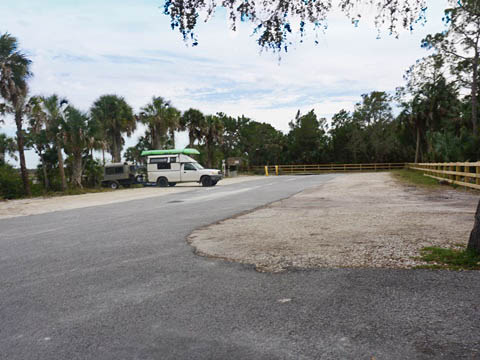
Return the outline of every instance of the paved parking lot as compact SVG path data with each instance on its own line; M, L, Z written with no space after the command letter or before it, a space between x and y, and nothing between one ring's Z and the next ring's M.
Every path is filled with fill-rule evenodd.
M256 272L249 266L195 256L185 239L194 229L334 180L338 175L299 177L292 181L287 177L261 179L214 188L196 188L185 192L118 203L0 220L0 359L9 359L344 359L480 359L479 336L479 306L480 284L477 272L454 272L414 270L356 269L328 269L270 274Z

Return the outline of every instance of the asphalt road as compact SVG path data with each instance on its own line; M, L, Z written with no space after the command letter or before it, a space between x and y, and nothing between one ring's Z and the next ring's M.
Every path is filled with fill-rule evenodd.
M318 359L480 359L480 276L478 272L458 272L415 270L347 269L327 269L312 271L295 271L279 274L258 273L248 266L195 256L184 238L194 229L282 198L333 179L334 175L300 177L274 177L215 188L194 188L188 192L142 200L4 220L0 220L0 359Z

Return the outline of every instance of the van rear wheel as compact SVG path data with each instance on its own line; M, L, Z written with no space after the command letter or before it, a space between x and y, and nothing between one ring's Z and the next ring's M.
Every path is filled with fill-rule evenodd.
M212 179L208 176L204 176L201 180L202 186L207 187L208 187L212 186Z
M119 188L119 183L115 181L113 181L109 183L109 187L114 190L115 190Z
M162 177L157 179L157 186L160 187L168 187L169 185L168 180L164 177Z

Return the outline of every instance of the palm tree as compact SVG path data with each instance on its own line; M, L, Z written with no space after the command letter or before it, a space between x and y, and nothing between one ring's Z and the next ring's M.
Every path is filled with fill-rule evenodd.
M29 147L33 148L40 158L42 166L44 185L45 191L48 191L49 187L49 182L47 170L47 166L45 156L46 151L50 149L50 142L46 128L46 115L41 106L42 98L32 98L33 105L31 110L29 113L29 118L28 139Z
M7 154L16 160L15 151L16 153L17 149L16 143L14 138L9 137L5 134L0 134L0 165L4 164L6 155Z
M28 91L27 80L32 74L29 69L31 62L18 48L18 42L16 38L7 33L0 36L0 95L9 105L10 112L14 114L15 122L17 129L17 144L20 161L21 175L26 195L30 196L31 194L24 152L24 147L25 141L23 127L24 113Z
M83 155L86 150L88 151L89 139L89 124L88 117L72 106L69 106L65 112L64 132L65 140L65 152L72 157L72 182L73 186L82 188L82 184L81 182L84 165L83 160Z
M191 108L185 112L182 116L180 120L180 129L188 131L189 141L189 148L193 148L195 140L200 141L202 134L201 130L205 125L205 118L201 111Z
M215 147L221 143L223 139L223 132L224 126L221 120L218 116L210 115L206 115L205 120L204 127L202 128L203 140L206 147L207 153L207 166L212 169L215 155Z
M55 145L57 153L59 171L61 179L62 187L63 192L67 189L67 183L65 174L63 154L62 152L63 148L63 142L64 132L62 127L64 123L65 109L68 103L67 99L61 98L55 94L48 97L42 97L42 109L45 115L45 122L47 131L47 135L49 138Z
M133 111L123 98L116 95L105 95L96 100L90 111L93 122L94 121L100 126L102 134L108 143L113 162L121 162L121 152L124 144L123 133L130 137L136 127L136 120L133 115Z
M165 146L168 139L173 147L175 147L175 137L174 139L175 132L180 126L180 111L173 107L169 101L167 101L161 97L153 97L151 102L142 108L138 118L143 124L147 125L151 138L151 142L154 149L159 149Z

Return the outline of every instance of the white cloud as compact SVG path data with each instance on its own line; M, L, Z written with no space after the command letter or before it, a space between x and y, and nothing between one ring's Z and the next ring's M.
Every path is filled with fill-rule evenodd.
M259 121L267 122L284 131L288 131L288 124L299 108L303 113L314 108L319 116L329 117L344 107L350 111L363 93L374 90L392 91L402 83L402 76L407 67L427 53L418 46L425 35L442 29L441 18L444 1L429 1L432 9L428 14L429 23L411 33L403 32L398 40L387 35L377 40L377 31L370 25L363 22L356 29L344 16L334 12L330 18L326 32L318 34L319 45L314 45L315 34L309 34L303 43L290 48L279 63L277 55L269 53L260 53L249 24L240 24L238 34L231 35L221 12L209 23L199 25L199 47L186 47L178 33L171 31L168 19L159 8L161 1L155 0L98 1L88 0L81 2L53 0L32 3L28 0L7 1L0 4L0 13L4 14L0 32L8 31L18 38L33 60L34 77L31 84L32 92L43 94L57 93L68 98L81 109L87 110L96 98L105 93L114 93L124 96L137 111L155 95L169 99L183 111L193 106L208 114L222 111L234 116L243 114ZM127 145L134 144L140 133L127 140ZM182 146L186 141L185 135L178 135ZM33 166L35 156L29 155L29 166Z

